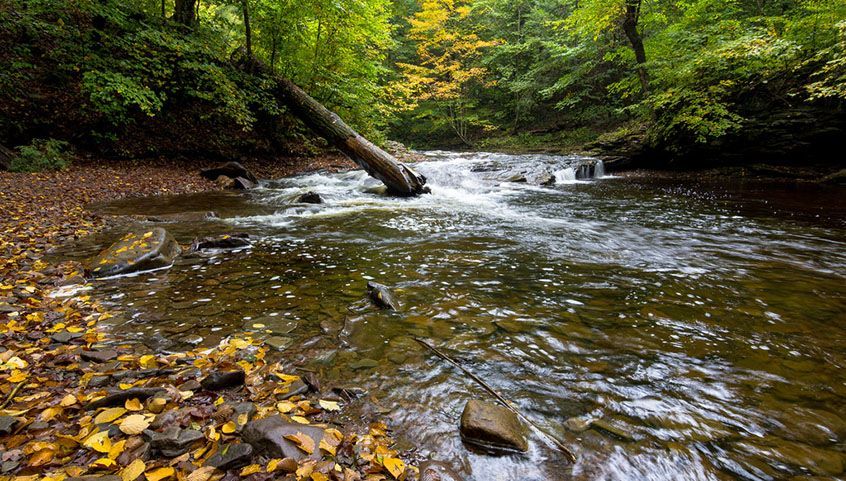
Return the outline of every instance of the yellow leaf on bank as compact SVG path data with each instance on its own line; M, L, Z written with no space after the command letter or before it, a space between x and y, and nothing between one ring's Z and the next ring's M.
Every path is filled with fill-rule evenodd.
M166 405L167 401L165 398L160 398L158 397L153 399L149 402L148 407L149 411L156 414L161 413Z
M275 471L278 467L279 463L280 463L284 460L280 458L274 458L269 461L267 465L266 470L267 473L271 473Z
M135 414L126 417L120 424L119 429L124 433L130 435L136 435L141 433L149 426L150 422L146 420L144 416L140 414Z
M214 406L218 406L224 403L225 401L223 397L224 396L220 396L215 400L214 405Z
M68 394L62 400L61 399L60 406L65 407L67 407L77 403L77 398L72 394Z
M325 439L321 439L320 443L319 444L319 448L331 455L334 456L336 455L336 447L328 443Z
M300 416L291 416L291 419L296 422L302 424L310 424L310 422L307 418Z
M41 412L41 421L50 421L58 415L62 413L63 408L59 407L50 407Z
M328 476L322 473L318 472L313 472L310 477L311 477L312 481L328 481Z
M236 422L230 421L226 423L221 427L221 431L225 434L229 434L234 433L237 427L235 423Z
M117 419L127 412L125 408L121 407L115 407L106 409L95 416L94 421L95 424L108 423L113 421Z
M111 448L111 442L108 436L108 431L101 431L87 438L83 444L85 446L98 452L103 453L108 453Z
M154 355L144 355L139 358L139 364L144 368L153 368L157 367L157 363L156 359Z
M240 473L240 477L245 477L256 473L261 472L262 468L260 465L256 464L250 464L242 469Z
M126 444L126 440L124 439L114 443L113 443L111 448L107 456L108 458L112 459L116 459L119 455L123 453Z
M276 405L277 410L282 413L287 413L291 411L297 407L297 405L291 402L287 401L281 401L283 402L278 402Z
M161 481L167 479L171 477L175 474L175 469L171 467L162 467L145 473L146 481Z
M187 476L186 481L208 481L215 474L216 468L209 466L205 466L197 469L192 472Z
M105 457L107 458L102 458L98 459L92 463L91 462L91 466L98 467L110 467L116 465L116 462L112 459Z
M129 411L139 411L143 409L143 406L139 399L133 398L125 401L124 407Z
M313 439L309 436L303 433L298 431L296 434L283 436L287 439L296 443L299 448L304 451L309 455L313 453L315 448L315 443Z
M383 466L389 471L394 478L398 479L403 473L405 469L405 465L403 461L399 459L395 458L384 458L383 462Z
M23 381L28 378L28 374L22 371L14 369L11 374L7 380L11 383L18 383Z
M139 477L146 469L145 463L140 459L135 459L118 473L122 480L123 481L133 481Z

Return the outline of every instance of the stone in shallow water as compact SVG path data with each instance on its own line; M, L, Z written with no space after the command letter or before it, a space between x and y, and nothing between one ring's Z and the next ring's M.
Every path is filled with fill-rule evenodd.
M245 372L242 370L235 370L237 371L219 372L215 372L210 374L201 381L201 386L207 390L219 390L243 385L245 381Z
M218 249L236 249L248 247L252 245L248 234L237 233L218 236L214 236L194 239L190 251Z
M426 461L420 465L420 481L461 481L462 477L457 474L450 466L444 463L436 461Z
M131 232L92 259L88 268L89 272L95 277L106 277L163 268L171 266L174 260L181 252L181 248L169 233L160 227L144 232Z
M81 359L88 361L97 362L105 362L109 361L118 357L118 353L114 350L108 349L101 349L103 350L83 351L80 354Z
M390 289L386 286L372 281L368 281L367 286L368 294L372 302L377 306L383 309L391 310L395 311L399 309L399 305Z
M282 351L286 349L293 343L293 339L289 337L277 336L271 336L264 341L267 345L279 351Z
M471 400L466 403L461 419L460 428L462 437L466 442L486 448L497 448L520 451L524 452L528 450L527 433L527 428L519 419L516 414L506 408L485 401Z

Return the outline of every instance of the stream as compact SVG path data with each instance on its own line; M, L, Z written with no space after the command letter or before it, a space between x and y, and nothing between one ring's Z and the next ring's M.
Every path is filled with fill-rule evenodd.
M427 161L414 165L427 178L433 194L407 200L380 195L379 183L362 172L316 173L263 182L258 190L127 200L92 207L102 214L158 215L191 211L216 211L221 220L160 224L186 245L196 236L246 231L256 240L251 249L182 258L169 270L97 282L91 294L119 312L106 327L158 350L215 345L224 337L245 332L272 339L290 365L315 371L323 384L361 386L370 392L376 410L419 455L446 461L474 481L581 480L702 480L839 479L846 466L846 201L843 189L727 178L710 181L644 175L604 176L600 164L593 178L576 180L580 157L567 156L426 152ZM456 358L518 406L524 413L572 447L579 459L573 467L537 436L531 436L529 453L496 457L467 450L458 433L458 419L467 399L490 399L481 387L413 342L412 336L423 337ZM391 286L403 307L398 313L377 310L365 299L368 279ZM73 251L80 258L96 253L124 232L113 229L90 239ZM291 198L312 189L326 200L320 205L291 204ZM568 429L588 419L599 419L614 429ZM540 186L534 181L549 173L556 185ZM525 183L505 181L519 173L528 177Z

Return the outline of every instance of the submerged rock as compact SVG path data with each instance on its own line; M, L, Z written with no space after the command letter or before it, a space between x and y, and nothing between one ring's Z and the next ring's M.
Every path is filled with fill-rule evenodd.
M190 250L193 252L200 250L223 249L236 249L248 247L252 245L249 239L249 234L240 233L235 234L197 238L193 241Z
M181 252L181 247L168 232L161 228L155 228L146 232L131 232L95 257L90 263L89 272L95 277L105 277L170 267L175 259Z
M295 460L300 460L306 457L317 460L321 459L320 449L315 449L311 455L307 455L292 441L285 439L285 436L294 435L301 433L311 438L314 442L314 446L318 446L325 432L320 428L303 424L286 422L282 417L277 415L249 422L242 431L242 439L253 447L256 454L263 454L272 458L291 458Z
M550 173L543 173L538 179L539 186L540 185L547 186L551 186L556 184L556 179L554 175Z
M84 360L94 362L106 362L114 359L118 357L118 353L114 350L110 349L100 349L102 350L82 351L80 354L81 359Z
M464 441L485 448L494 448L519 451L524 452L528 450L527 429L515 413L504 407L487 402L475 400L469 400L465 406L460 423L460 432Z
M420 465L419 470L420 470L419 479L421 481L460 481L463 479L450 466L444 463L436 461L426 461Z
M317 193L312 191L308 191L296 197L294 201L296 203L321 204L324 202L320 195Z
M213 168L205 169L201 170L200 175L209 180L214 181L223 176L233 179L242 178L254 184L258 184L258 181L254 174L238 162L232 161Z
M159 223L192 222L199 222L217 219L220 219L217 213L213 211L193 211L189 212L166 214L151 216L147 216L142 218L148 222Z
M386 286L372 281L368 281L367 286L369 297L374 304L382 309L393 310L399 310L399 304L395 299L390 289Z

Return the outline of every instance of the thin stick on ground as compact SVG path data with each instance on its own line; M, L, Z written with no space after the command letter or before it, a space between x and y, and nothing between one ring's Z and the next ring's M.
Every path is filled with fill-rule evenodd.
M19 383L15 385L15 386L8 396L6 400L0 405L0 409L5 409L6 407L14 397L17 393L20 388L26 383L23 382L19 382Z
M495 398L504 406L526 422L540 434L545 439L550 442L563 453L566 455L570 462L575 462L576 458L573 452L560 440L540 427L517 409L501 395L495 390L472 372L429 343L419 338L415 337L413 339L436 354L436 355L459 369L476 382Z

